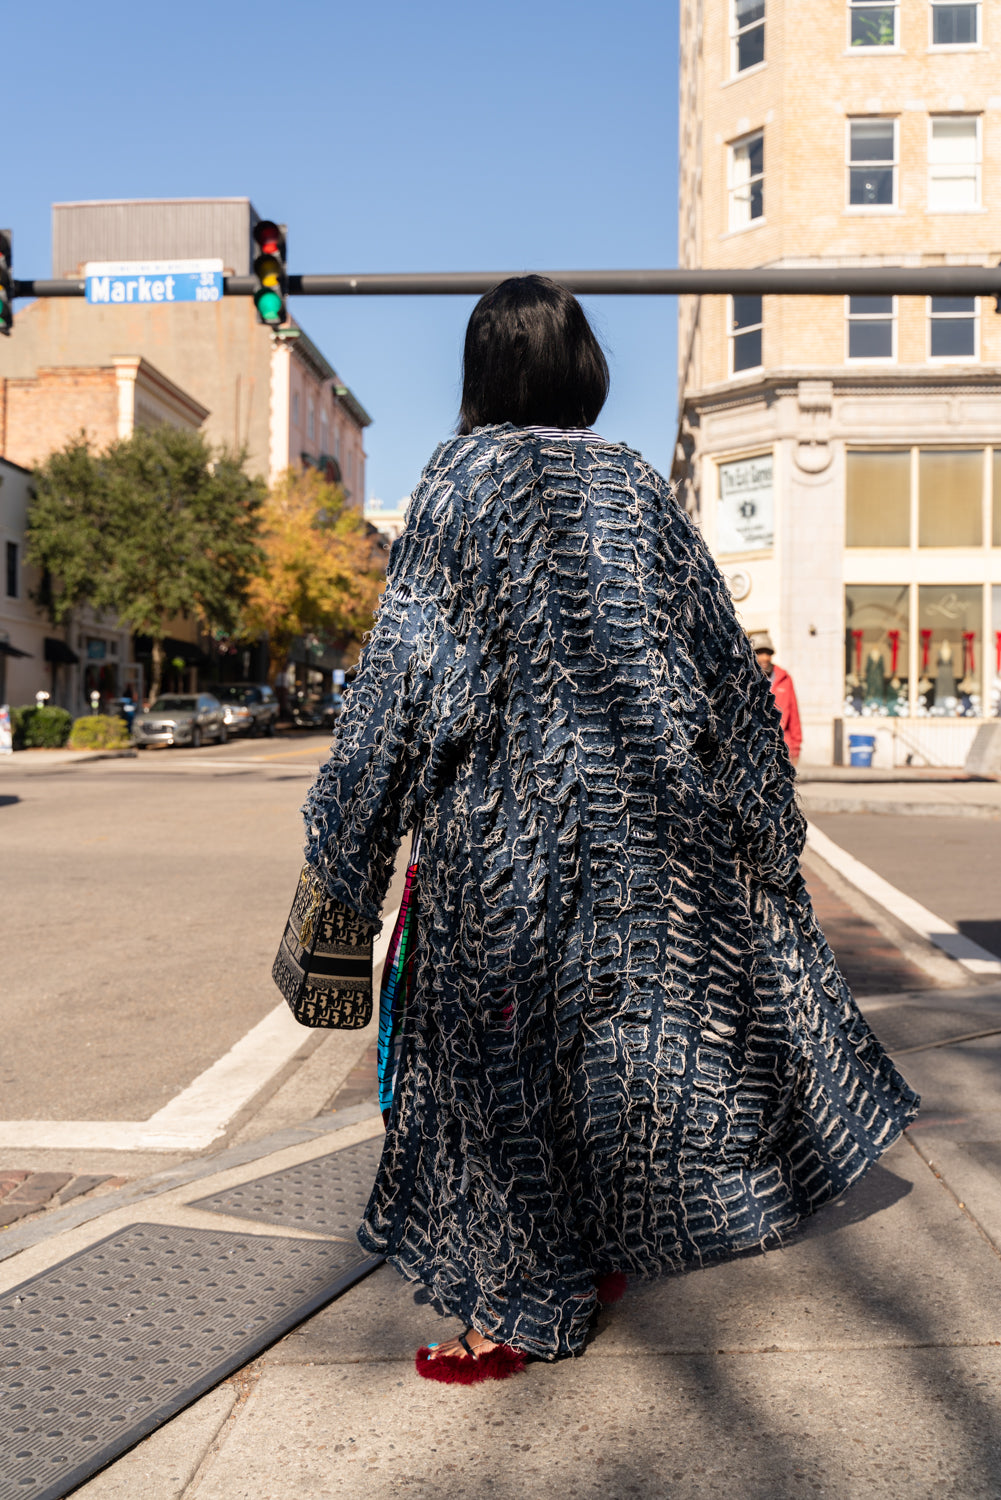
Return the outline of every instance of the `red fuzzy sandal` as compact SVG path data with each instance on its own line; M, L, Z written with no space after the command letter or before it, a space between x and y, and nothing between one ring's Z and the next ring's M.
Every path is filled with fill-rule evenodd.
M596 1283L597 1302L602 1305L608 1305L618 1302L627 1290L628 1280L625 1274L621 1272L610 1272L599 1278Z
M432 1358L432 1352L438 1345L425 1346L417 1351L415 1366L418 1374L424 1378L443 1383L474 1384L489 1379L502 1380L525 1370L526 1357L524 1353L504 1344L499 1344L479 1356L468 1342L467 1336L471 1329L457 1339L465 1352L461 1354L446 1354Z

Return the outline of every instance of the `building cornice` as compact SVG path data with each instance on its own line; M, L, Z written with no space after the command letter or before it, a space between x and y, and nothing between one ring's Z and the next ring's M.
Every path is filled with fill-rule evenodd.
M771 402L778 399L797 395L802 382L824 381L830 383L832 396L911 395L1001 395L1001 367L992 367L979 371L964 369L952 376L939 369L902 369L891 374L883 371L869 375L837 369L814 368L781 370L748 382L712 386L687 394L683 406L684 412L728 409L746 405L752 402Z

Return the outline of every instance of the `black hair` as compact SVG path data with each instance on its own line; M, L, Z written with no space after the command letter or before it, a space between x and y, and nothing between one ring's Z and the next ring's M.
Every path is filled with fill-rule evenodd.
M468 434L474 427L509 422L516 426L548 426L567 429L591 427L608 396L609 374L606 359L577 299L565 288L547 278L535 274L506 279L482 297L473 310L466 331L463 359L463 388L458 432Z

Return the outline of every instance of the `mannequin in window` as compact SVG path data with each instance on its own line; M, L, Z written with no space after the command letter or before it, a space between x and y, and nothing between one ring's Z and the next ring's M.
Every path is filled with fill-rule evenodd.
M944 708L949 700L954 707L957 694L957 682L953 662L952 649L947 639L942 642L938 657L935 684L935 705Z
M881 651L874 646L869 652L866 664L865 675L865 697L868 702L876 702L882 706L886 688L886 678L884 661Z

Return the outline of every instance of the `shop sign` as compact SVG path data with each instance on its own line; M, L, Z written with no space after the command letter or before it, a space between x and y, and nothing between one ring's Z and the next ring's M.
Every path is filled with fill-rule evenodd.
M88 660L105 660L107 655L107 642L103 640L92 638L88 638L87 643L87 656Z
M720 553L739 552L772 548L774 540L773 457L769 454L722 464L719 468L719 492L716 551Z
M12 754L12 734L9 705L5 704L0 707L0 755L7 755Z

